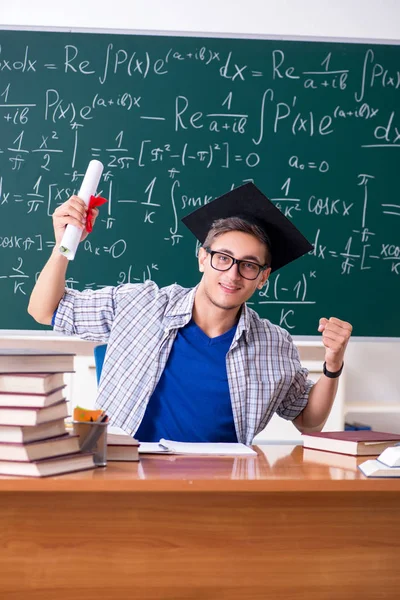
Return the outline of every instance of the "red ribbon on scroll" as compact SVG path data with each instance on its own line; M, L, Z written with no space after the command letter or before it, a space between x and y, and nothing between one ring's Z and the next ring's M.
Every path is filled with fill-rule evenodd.
M107 199L104 198L99 196L94 196L92 195L89 200L87 216L86 223L86 229L89 233L92 232L93 228L93 222L92 209L96 207L100 206L106 203Z

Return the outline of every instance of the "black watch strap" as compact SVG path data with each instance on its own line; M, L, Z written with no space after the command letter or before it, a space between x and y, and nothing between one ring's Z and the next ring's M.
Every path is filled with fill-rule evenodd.
M340 376L343 370L344 364L344 362L343 362L341 367L338 371L334 372L327 370L326 366L326 362L324 362L323 367L323 374L329 378L336 378Z

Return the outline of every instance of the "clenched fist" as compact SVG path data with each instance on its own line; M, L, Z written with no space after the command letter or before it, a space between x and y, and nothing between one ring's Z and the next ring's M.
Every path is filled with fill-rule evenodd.
M345 351L352 332L352 325L335 317L328 318L321 318L319 322L318 332L322 332L322 340L325 347L325 360L328 371L334 372L339 371L343 364Z
M86 229L87 208L83 200L77 196L73 196L56 209L53 214L53 223L56 245L58 246L62 239L65 229L68 224L74 225L82 230L81 242L87 237L88 233ZM98 208L92 208L91 213L92 223L94 223L99 213Z

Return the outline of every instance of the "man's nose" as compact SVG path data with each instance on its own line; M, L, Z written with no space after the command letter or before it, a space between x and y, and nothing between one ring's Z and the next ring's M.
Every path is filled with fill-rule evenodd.
M236 280L241 278L240 272L239 271L239 267L238 263L233 263L233 264L231 267L228 272L231 279L232 279Z

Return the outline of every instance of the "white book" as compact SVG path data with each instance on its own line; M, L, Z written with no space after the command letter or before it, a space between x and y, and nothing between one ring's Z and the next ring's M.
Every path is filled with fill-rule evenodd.
M24 426L26 425L33 426L41 424L45 422L68 417L68 405L64 399L54 404L43 408L31 407L0 407L0 425Z
M64 418L47 422L34 426L10 426L8 425L4 426L0 425L0 443L28 443L36 440L40 440L57 437L65 433L66 431Z
M43 394L48 394L53 391L64 386L64 373L38 373L18 373L0 374L0 393Z
M80 453L43 459L30 462L23 462L0 460L0 474L11 476L28 476L37 477L52 476L95 468L96 466L93 458L93 454L89 453Z
M0 460L30 462L52 457L78 453L80 451L79 442L79 436L66 433L58 437L25 443L0 443Z
M389 467L400 467L400 445L390 447L386 449L379 455L378 460Z
M12 348L10 349L0 348L0 373L7 375L13 373L65 373L74 371L74 353L60 352L53 352L45 350Z
M0 392L0 407L14 408L19 407L26 407L41 408L50 406L64 399L65 386L63 386L47 394L39 394L17 393L6 393Z
M385 465L378 460L368 460L357 466L366 477L388 478L400 478L400 467L389 467Z

